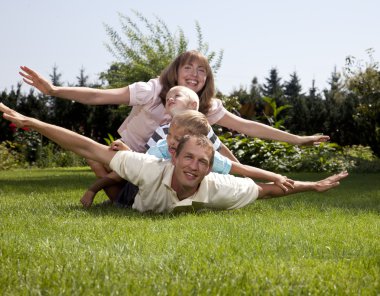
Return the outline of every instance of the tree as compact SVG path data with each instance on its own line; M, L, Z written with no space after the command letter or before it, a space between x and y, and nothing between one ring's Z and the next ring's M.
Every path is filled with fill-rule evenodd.
M89 122L90 115L94 107L84 104L76 102L72 102L70 108L70 115L68 124L71 129L86 135L90 135L93 128L93 124L100 124L98 123L93 123ZM79 76L76 76L77 82L74 86L81 87L95 87L97 86L89 85L88 80L89 76L85 74L85 70L83 66L82 66L79 73Z
M290 75L290 80L284 83L284 96L286 103L293 107L287 110L288 115L285 122L286 127L293 133L302 134L306 134L306 127L310 119L309 111L306 103L305 96L302 92L302 87L296 71Z
M305 97L306 106L308 111L308 118L307 122L305 122L304 126L305 134L309 135L319 133L328 134L324 122L326 121L327 115L326 106L325 102L315 86L315 80L313 80L311 88L310 87L309 92Z
M361 140L365 145L369 145L377 156L380 156L380 74L378 62L375 62L373 58L373 50L368 48L367 53L370 61L363 65L353 57L348 57L346 60L346 84L351 96L357 97L358 103L355 111L354 119L358 126L359 135L361 136Z
M283 92L282 88L281 79L278 74L278 72L276 68L272 68L270 71L269 77L264 79L267 81L264 83L261 89L263 96L272 98L276 100L276 104L280 106L284 103L283 100Z
M264 112L264 103L262 99L261 90L261 86L259 85L257 77L254 77L251 82L250 90L248 93L245 88L241 87L237 90L234 90L231 95L238 97L241 107L239 111L240 115L244 118L251 119L257 119L257 117L263 117L264 115L263 110Z
M263 112L264 116L267 120L275 116L277 122L281 122L281 126L285 118L285 112L282 112L275 115L276 111L273 107L283 109L280 107L286 105L283 95L283 91L281 82L281 78L279 77L278 72L276 68L272 68L270 71L270 74L268 78L265 78L266 82L261 88L261 92L264 98L269 98L262 101L266 102L265 103ZM282 110L288 109L290 107L288 106Z
M335 103L340 103L345 100L344 99L346 95L344 82L342 81L342 77L341 73L339 73L335 67L328 82L330 88L328 89L324 89L324 95L326 100L331 101Z
M105 25L106 31L110 39L111 44L107 44L108 50L112 53L116 60L106 72L101 73L101 78L107 81L110 87L120 87L125 86L137 81L147 81L153 77L157 77L166 66L176 57L187 50L188 42L182 29L178 27L178 33L172 33L162 19L155 17L155 21L151 22L139 12L133 11L137 21L126 15L119 14L121 25L122 35L108 25ZM208 44L204 42L200 25L196 22L196 26L198 46L197 50L201 52L207 57L215 75L222 64L223 53L222 49L218 54L213 51L209 52L209 48Z
M329 82L330 88L324 90L325 101L327 114L325 124L327 132L331 137L332 141L336 142L341 145L358 144L360 143L358 130L353 117L356 108L357 102L354 96L350 95L340 73L335 68L331 75Z
M63 100L54 96L50 96L48 99L48 103L49 115L51 122L57 125L65 127L70 129L70 120L71 114L70 114L72 102L69 100ZM54 65L52 70L52 74L49 75L51 81L53 85L58 86L62 86L61 78L62 74L58 72L58 66Z

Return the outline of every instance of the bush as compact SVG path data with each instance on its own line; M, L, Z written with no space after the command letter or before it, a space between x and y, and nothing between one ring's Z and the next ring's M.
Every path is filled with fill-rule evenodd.
M37 159L36 164L39 167L45 168L50 167L70 167L87 166L86 160L82 157L81 157L70 151L64 150L57 145L51 142L48 143L48 144L41 147L40 152Z
M72 152L64 150L57 145L51 142L44 146L40 146L36 153L31 150L28 150L27 144L23 144L7 141L0 143L0 170L8 170L18 168L24 168L32 166L36 166L41 168L56 167L74 167L87 166L86 160ZM32 163L29 155L34 155L34 161ZM28 153L28 151L32 151L32 154Z
M376 172L380 172L380 161L375 157L370 148L361 146L346 147L342 147L334 143L323 143L318 146L306 147L300 147L286 143L280 142L265 141L254 138L239 136L233 137L228 132L219 138L234 154L242 163L268 170L278 172L336 172L344 170L355 171Z
M373 152L370 147L366 147L359 145L355 145L348 147L344 147L344 152L347 158L351 159L354 164L350 171L361 173L373 173L380 172L380 159L376 157L376 156Z
M32 165L36 162L39 152L40 147L41 149L42 137L40 134L35 131L30 130L27 128L14 128L13 136L14 138L14 143L15 147L20 153L24 154L25 161Z
M5 141L1 143L0 144L0 170L8 170L14 168L26 167L23 154L19 153L15 144L9 141Z

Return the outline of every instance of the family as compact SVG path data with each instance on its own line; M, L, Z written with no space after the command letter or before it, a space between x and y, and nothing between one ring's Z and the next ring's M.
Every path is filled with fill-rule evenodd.
M244 207L259 198L278 197L304 191L325 191L337 186L348 174L343 172L316 182L295 181L284 176L239 163L228 148L224 146L213 132L211 126L216 123L249 136L288 142L297 145L311 145L330 140L328 136L299 136L275 129L269 126L241 118L227 111L220 100L215 98L215 88L213 75L206 57L196 51L187 51L177 57L158 77L146 82L138 82L122 88L112 89L95 89L83 87L57 87L28 67L22 66L20 72L25 82L46 94L87 104L124 104L132 106L132 110L118 130L121 138L108 147L68 130L22 115L0 103L0 108L4 118L11 121L19 127L28 127L33 129L65 148L85 157L98 179L86 192L81 199L83 206L88 207L92 204L96 193L103 188L111 201L137 210L141 212L150 211L159 213L203 208L216 209L234 209ZM268 181L268 183L256 183L253 179Z

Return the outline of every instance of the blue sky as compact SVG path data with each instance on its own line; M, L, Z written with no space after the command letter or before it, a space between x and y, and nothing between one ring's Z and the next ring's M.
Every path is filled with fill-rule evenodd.
M339 72L344 65L346 56L351 55L367 60L366 49L373 47L375 60L380 61L380 1L376 0L330 0L308 1L301 0L279 1L270 0L200 1L146 1L97 0L85 1L14 0L0 2L0 33L2 44L0 48L0 90L9 89L19 81L18 67L25 64L48 77L53 66L57 65L63 81L67 83L74 83L82 65L90 77L90 81L95 81L99 72L106 70L114 59L104 45L109 41L103 25L105 23L116 29L120 28L118 13L133 16L132 10L137 10L150 20L157 16L163 20L173 32L178 31L178 26L182 28L189 40L190 47L196 47L195 22L199 22L205 39L213 50L224 49L224 60L216 78L218 89L227 94L240 86L249 87L251 79L256 76L262 84L272 68L277 68L283 81L288 79L290 74L296 71L301 80L304 92L310 87L313 79L320 90L325 87L335 66Z

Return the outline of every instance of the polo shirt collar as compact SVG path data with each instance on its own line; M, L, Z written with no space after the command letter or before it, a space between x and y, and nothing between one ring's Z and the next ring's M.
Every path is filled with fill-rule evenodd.
M172 190L171 185L172 178L174 171L174 165L170 163L168 166L168 168L164 170L162 182L164 185Z

